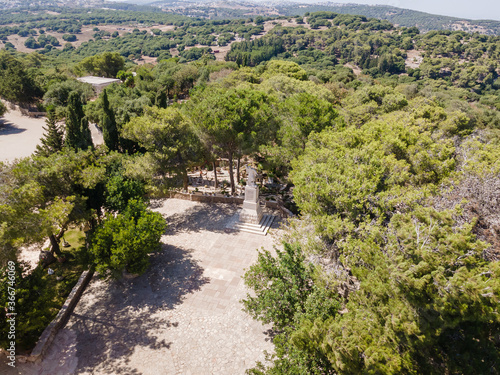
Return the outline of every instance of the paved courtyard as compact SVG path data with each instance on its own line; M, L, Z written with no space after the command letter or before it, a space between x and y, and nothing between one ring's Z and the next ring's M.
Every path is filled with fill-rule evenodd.
M162 240L164 244L161 252L152 256L150 269L143 275L135 279L108 283L94 277L66 326L57 336L46 359L40 364L18 364L17 371L8 373L47 375L72 374L141 374L145 375L176 374L244 374L245 370L264 358L264 351L272 349L267 327L253 320L241 310L242 306L239 302L247 293L241 278L247 268L256 261L258 248L270 249L278 240L277 223L267 236L238 232L231 232L226 229L239 207L225 204L212 205L182 200L169 199L155 202L155 210L165 215L169 226Z

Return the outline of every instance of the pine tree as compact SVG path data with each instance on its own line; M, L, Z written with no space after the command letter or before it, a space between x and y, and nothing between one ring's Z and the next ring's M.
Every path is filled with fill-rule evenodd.
M118 150L119 146L119 138L117 126L113 110L110 107L107 92L108 91L104 90L102 98L103 115L101 119L101 124L103 131L103 135L104 141L109 150Z
M160 90L157 94L155 100L155 105L159 107L160 108L167 108L168 103L167 102L167 96L165 91L164 90Z
M89 147L93 147L91 135L87 120L84 113L81 100L79 94L76 92L71 92L69 96L67 109L66 124L66 132L65 145L70 148L86 150Z
M55 110L52 108L48 110L46 122L46 126L44 126L44 135L41 141L41 145L37 145L35 153L40 156L47 156L51 154L62 150L63 146L63 139L64 133L62 129L56 124Z

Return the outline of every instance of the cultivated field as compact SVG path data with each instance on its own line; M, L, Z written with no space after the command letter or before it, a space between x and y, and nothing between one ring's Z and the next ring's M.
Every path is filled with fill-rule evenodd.
M121 24L119 25L102 25L96 26L102 31L107 31L112 34L116 31L121 37L126 33L131 33L134 29L145 30L151 33L151 29L159 29L162 31L174 30L176 26L170 25L154 25L146 27L133 24L125 25ZM285 27L296 27L301 26L310 29L310 25L306 23L301 25L298 24L294 18L290 21L286 20L276 20L264 22L264 32L259 35L253 35L252 39L260 38L265 35L277 25ZM75 48L79 47L82 43L87 42L92 39L95 33L94 29L95 25L82 27L81 33L76 34L77 40L71 43ZM28 37L22 37L18 35L10 35L7 40L13 44L17 51L28 53L43 49L33 49L27 48L24 44ZM241 38L237 38L226 46L210 46L197 44L195 47L210 47L214 50L220 51L215 54L216 60L223 61L230 48L232 43L241 41ZM62 49L67 42L61 37L65 34L54 32L45 32L45 35L55 36L61 45L53 48ZM151 58L147 56L143 56L142 60L135 60L136 64L156 63L156 58ZM170 52L173 56L177 56L178 52L176 48L172 48ZM322 30L328 27L322 26L318 29ZM187 50L194 47L186 47ZM1 44L0 48L5 48ZM111 38L102 38L106 40ZM215 32L213 35L218 36Z

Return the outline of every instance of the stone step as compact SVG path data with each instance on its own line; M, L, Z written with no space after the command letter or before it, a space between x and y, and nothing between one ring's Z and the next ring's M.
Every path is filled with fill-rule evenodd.
M238 222L234 225L233 229L235 229L244 232L262 235L267 235L268 231L274 220L275 216L273 215L264 215L261 220L259 224L245 223Z

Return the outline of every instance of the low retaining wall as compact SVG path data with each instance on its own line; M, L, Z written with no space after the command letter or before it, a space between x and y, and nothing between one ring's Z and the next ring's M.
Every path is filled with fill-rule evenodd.
M180 199L193 201L209 203L218 203L237 204L242 205L244 201L244 198L236 197L228 197L221 195L204 195L200 193L193 193L195 194L176 192L169 192L166 197L171 198ZM278 202L274 201L264 201L267 208L278 210L283 218L289 218L295 216L291 211Z
M173 198L193 201L211 203L218 203L239 204L243 204L244 198L234 197L228 197L221 195L204 195L201 193L192 193L194 194L187 193L175 192L166 193L168 198Z
M22 115L35 118L42 117L46 116L47 113L46 112L34 111L24 108L20 108L20 111Z
M56 335L65 325L79 300L83 292L91 279L93 275L94 271L84 271L81 275L78 281L73 288L71 292L55 318L44 330L31 354L26 359L31 362L42 360Z
M284 218L291 218L296 216L293 212L286 208L283 204L277 203L276 204L278 209L283 219Z

